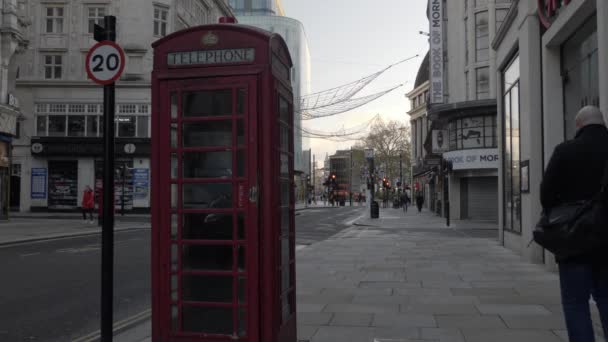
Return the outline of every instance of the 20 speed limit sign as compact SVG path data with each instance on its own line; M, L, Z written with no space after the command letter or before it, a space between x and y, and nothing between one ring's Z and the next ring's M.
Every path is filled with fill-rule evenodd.
M86 57L86 71L89 77L98 84L106 85L115 82L121 75L125 66L125 56L121 47L114 42L110 41L101 41L92 47L89 51Z

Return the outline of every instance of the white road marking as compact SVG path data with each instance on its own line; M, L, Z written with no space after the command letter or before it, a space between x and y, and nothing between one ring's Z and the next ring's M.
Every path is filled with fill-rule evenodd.
M29 253L20 255L20 257L25 257L37 255L42 254L39 252L35 252L37 253Z

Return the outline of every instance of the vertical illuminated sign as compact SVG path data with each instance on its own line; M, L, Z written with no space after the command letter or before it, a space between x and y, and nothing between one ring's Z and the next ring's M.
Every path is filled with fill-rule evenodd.
M444 76L443 41L443 0L429 0L430 18L429 16L430 28L430 83L431 92L430 95L430 103L432 104L444 102Z

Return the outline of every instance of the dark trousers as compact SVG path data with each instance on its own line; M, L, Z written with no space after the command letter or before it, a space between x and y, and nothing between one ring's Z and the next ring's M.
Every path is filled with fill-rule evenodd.
M589 264L567 263L559 263L559 269L562 304L570 342L595 342L589 302L591 295L597 305L598 310L600 314L604 335L608 337L608 266L593 266Z
M93 209L91 208L82 208L82 210L83 220L87 220L86 215L88 212L91 222L93 219Z

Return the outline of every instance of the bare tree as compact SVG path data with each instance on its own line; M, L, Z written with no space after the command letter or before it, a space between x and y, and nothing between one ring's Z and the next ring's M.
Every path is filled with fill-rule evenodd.
M401 122L394 120L386 122L379 118L372 126L368 135L361 141L356 144L354 148L361 149L370 148L374 150L374 157L376 170L384 174L391 183L395 187L394 180L400 176L400 158L401 156L403 181L409 179L411 167L411 134L410 127Z

